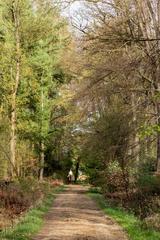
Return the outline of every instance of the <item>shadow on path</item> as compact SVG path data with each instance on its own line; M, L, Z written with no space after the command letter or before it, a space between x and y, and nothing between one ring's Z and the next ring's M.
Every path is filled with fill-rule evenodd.
M58 194L53 206L50 211L46 216L44 225L42 229L37 236L34 237L33 240L128 240L125 234L119 225L114 222L110 217L106 217L103 213L97 206L95 202L86 195L87 189L86 187L74 185L69 185L67 189L64 193Z

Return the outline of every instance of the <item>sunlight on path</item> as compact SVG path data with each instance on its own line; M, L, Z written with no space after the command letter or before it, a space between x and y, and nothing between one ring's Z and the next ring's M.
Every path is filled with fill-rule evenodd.
M102 212L96 205L94 201L89 198L86 194L86 189L81 186L74 186L70 185L67 190L63 193L59 194L52 208L46 217L46 220L43 228L38 235L33 238L33 240L95 240L127 240L127 238L121 227L116 224L110 217L106 217Z

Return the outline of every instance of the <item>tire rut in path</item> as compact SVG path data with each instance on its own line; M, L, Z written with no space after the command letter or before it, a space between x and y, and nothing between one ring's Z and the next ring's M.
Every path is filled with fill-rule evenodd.
M121 227L113 220L109 217L105 216L101 210L97 206L95 202L86 195L87 188L80 186L70 185L65 192L58 195L54 202L53 206L49 212L46 216L44 225L39 234L34 237L33 240L127 240L127 237Z

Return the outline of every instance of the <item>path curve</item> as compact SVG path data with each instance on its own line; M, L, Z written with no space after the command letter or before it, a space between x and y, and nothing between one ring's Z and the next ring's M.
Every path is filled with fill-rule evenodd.
M124 232L121 227L117 224L109 217L104 215L102 211L98 208L95 202L86 195L87 189L82 186L70 185L64 193L60 193L55 200L53 206L50 211L46 216L45 223L42 229L37 236L34 237L33 240L128 240Z

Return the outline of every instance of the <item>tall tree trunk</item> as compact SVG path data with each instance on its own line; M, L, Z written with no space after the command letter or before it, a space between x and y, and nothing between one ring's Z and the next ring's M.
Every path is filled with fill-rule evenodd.
M135 160L136 164L136 168L138 166L139 162L140 145L139 137L137 133L137 132L136 130L134 134L133 132L133 141L132 139L133 143L132 154L134 157L136 161ZM131 96L131 104L132 108L133 122L134 128L137 129L137 107L138 103L137 98L135 95L135 93L132 93Z
M156 13L153 5L151 1L147 0L146 1L146 7L148 7L149 8L145 8L145 1L139 0L135 0L135 1L139 2L138 1L142 3L141 11L143 14L142 20L143 26L146 25L146 27L144 28L142 27L141 29L144 37L152 36L158 40L155 43L154 49L155 53L155 60L156 64L153 65L156 67L154 74L153 72L153 80L154 92L156 96L159 96L160 90L160 40L157 39L160 39L160 0L157 0L157 11ZM160 174L160 133L157 133L157 173ZM157 117L157 124L160 125L160 103L159 99L157 99L155 105L156 105ZM153 48L152 43L149 43L149 41L147 41L148 43L147 49L149 50L149 54L152 54ZM152 28L148 23L150 21L147 21L148 17L152 18L151 19L150 22L154 23L153 24ZM148 33L149 31L149 35Z
M14 177L15 175L15 169L14 169L16 166L16 112L15 108L16 110L15 98L16 97L12 96L12 105L11 120L11 134L10 145L11 163L12 161L11 170L11 176Z
M41 77L41 135L42 139L40 145L40 167L39 180L41 181L43 180L44 170L44 157L45 159L44 151L44 147L43 132L44 117L43 119L44 112L44 96L43 81Z
M159 127L160 125L160 101L159 97L160 91L160 41L157 41L157 49L158 47L157 56L157 74L156 78L157 86L157 94L158 98L157 107L157 123ZM160 38L160 0L158 0L157 3L157 20L156 31L156 35L157 39ZM160 174L160 132L158 132L157 135L157 173Z
M157 174L160 174L160 132L158 132L157 135ZM160 125L160 101L158 98L157 109L157 114L158 120L157 121L159 127ZM160 83L158 86L158 91L160 94Z
M43 180L44 172L44 157L45 159L44 150L44 144L42 140L41 144L41 148L40 159L40 167L39 180L42 181Z
M80 160L79 157L76 164L75 177L75 184L77 182L79 171L80 164Z
M10 144L11 160L12 164L11 169L11 176L13 177L15 176L16 160L16 100L17 92L20 80L20 34L19 29L20 25L19 20L19 14L18 7L15 2L13 2L12 11L14 24L15 30L15 52L16 67L15 72L15 80L13 84L12 94L11 111L11 137Z
M156 96L158 96L156 100L155 106L156 104L157 118L157 125L160 126L160 102L159 98L160 88L160 82L159 84L160 78L160 61L158 58L157 62L158 66L157 67L156 81L157 81L155 92ZM157 135L157 168L156 170L157 174L160 174L160 133L158 130ZM160 47L159 48L160 50Z

